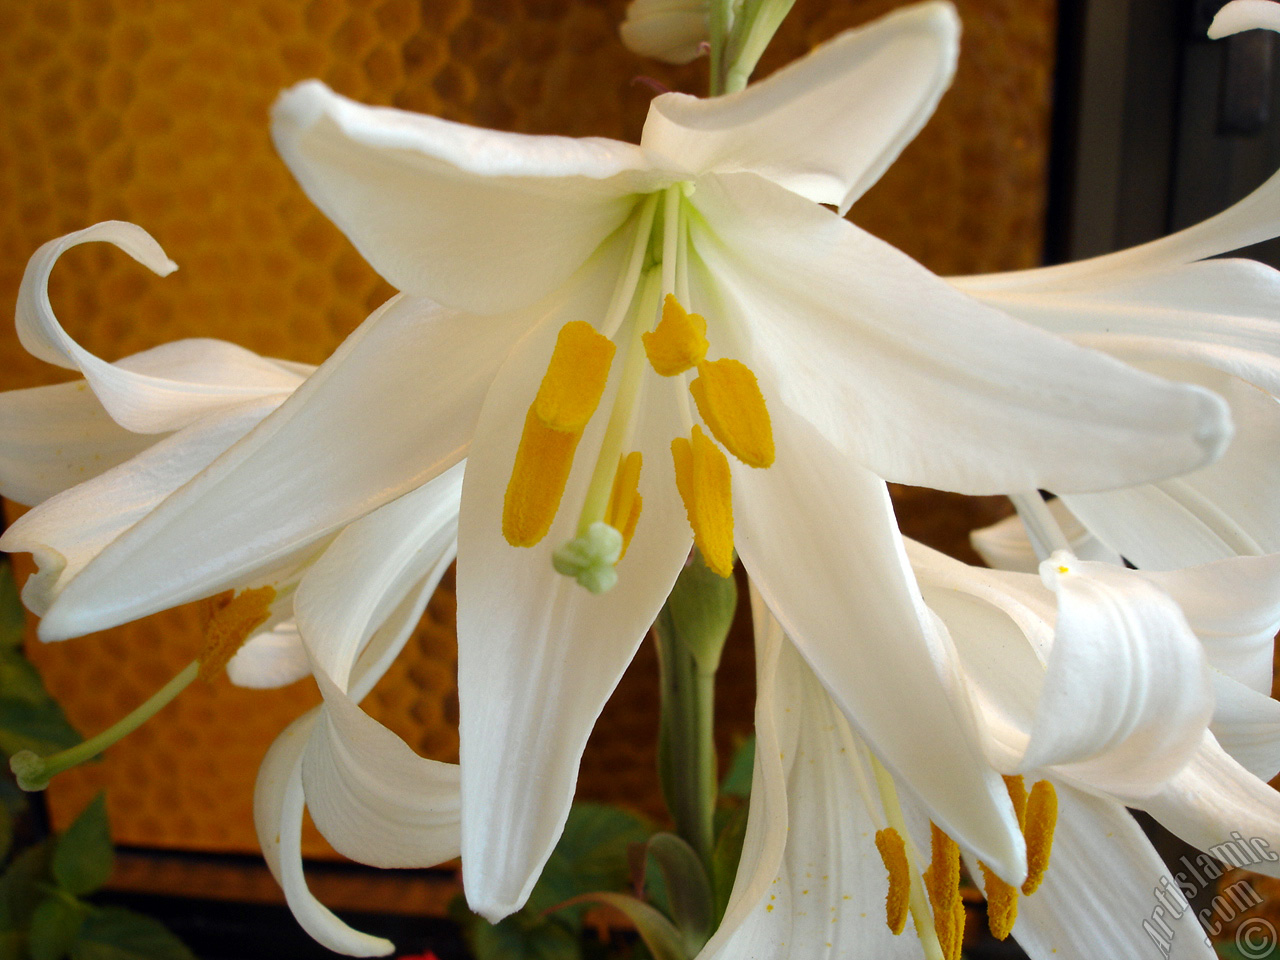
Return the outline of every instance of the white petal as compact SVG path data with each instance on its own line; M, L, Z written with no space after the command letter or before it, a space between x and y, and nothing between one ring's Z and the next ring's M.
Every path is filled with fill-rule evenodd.
M299 551L377 507L417 487L464 457L481 399L510 342L528 327L528 319L518 316L491 319L488 335L481 338L467 318L409 298L395 298L369 318L307 382L261 425L101 554L63 595L42 626L49 637L78 635L225 589Z
M311 666L294 620L288 620L276 625L272 630L260 632L246 641L227 663L226 670L230 681L237 686L255 689L274 689L291 684L311 674Z
M1028 573L1038 573L1040 559L1019 516L1015 514L988 527L972 531L970 535L970 543L986 563L995 569ZM1069 510L1060 498L1055 498L1046 504L1058 523L1074 554L1081 559L1112 563L1123 563L1120 554L1099 541Z
M304 803L301 769L302 754L320 711L318 707L293 723L274 742L260 768L254 795L254 820L266 863L283 890L289 906L303 929L328 949L352 956L384 956L395 951L391 941L361 933L349 927L315 899L306 886L301 855L301 837Z
M1221 747L1237 762L1261 781L1271 781L1280 771L1280 702L1248 687L1215 670L1214 681L1216 706L1210 729Z
M228 449L278 407L279 399L269 398L210 415L152 445L132 459L47 500L21 517L0 538L0 549L12 552L32 552L39 568L23 587L24 602L36 613L44 616L63 590L112 543L155 511L158 505ZM50 634L48 639L65 639Z
M626 47L636 53L672 63L683 64L695 59L702 53L702 44L709 41L708 6L707 0L632 0L627 8L625 21L619 27L621 38Z
M132 433L114 422L84 381L0 393L0 495L22 504L33 506L132 457L155 442L158 435Z
M690 548L691 534L677 495L669 444L681 432L677 385L650 376L634 444L644 457L639 486L644 508L627 555L618 566L618 582L610 592L595 596L552 569L551 551L573 536L624 360L616 357L601 407L584 434L557 517L545 539L532 548L511 547L500 532L503 501L528 407L536 392L561 324L588 314L557 315L519 344L496 379L482 412L466 470L459 537L458 594L460 734L463 763L463 883L471 908L495 921L521 907L559 836L569 811L581 755L592 726L666 598Z
M273 109L273 134L277 148L312 200L339 226L372 265L398 289L470 311L489 313L525 307L563 283L633 211L637 194L661 187L640 148L616 141L500 133L388 108L367 107L335 94L318 81L306 81L283 93Z
M1280 555L1232 558L1186 569L1166 572L1141 571L1140 575L1156 584L1177 602L1203 646L1209 663L1229 676L1266 696L1271 691L1274 638L1280 627Z
M186 378L176 379L103 361L79 346L61 327L50 305L47 287L53 265L65 250L84 242L101 241L113 243L140 263L164 277L177 268L158 245L141 227L118 221L108 221L46 243L30 259L20 287L16 310L16 326L22 344L31 354L52 364L82 372L101 403L121 427L144 433L166 432L189 424L194 418L234 402L292 390L300 378L279 366L226 343L220 353L236 353L231 362L211 364L207 370L195 363Z
M1143 799L1126 799L1127 803L1147 811L1167 828L1198 849L1206 851L1226 862L1244 857L1214 853L1214 848L1230 843L1239 835L1248 840L1247 862L1238 864L1251 870L1273 876L1280 876L1280 793L1252 774L1225 752L1210 733L1206 731L1201 749L1187 766L1175 776L1159 794Z
M1253 29L1267 29L1280 31L1280 7L1270 0L1233 0L1217 12L1211 24L1207 35L1212 39L1219 39L1240 32Z
M339 688L346 690L351 670L360 650L412 586L438 565L445 553L452 554L455 543L464 461L417 489L369 514L347 527L306 574L295 598L296 615L310 655Z
M1033 960L1059 960L1065 958L1121 957L1132 958L1164 956L1170 960L1213 960L1215 955L1180 890L1134 820L1119 803L1089 796L1058 782L1059 810L1050 865L1042 885L1034 895L1019 898L1014 937Z
M929 119L954 74L959 45L960 21L950 3L928 2L898 10L863 27L843 33L787 67L737 93L705 100L682 94L665 94L652 101L641 145L698 175L710 172L753 172L811 200L837 206L842 214L875 183Z
M1148 794L1184 765L1196 750L1213 709L1212 687L1201 646L1174 600L1136 572L1105 563L1078 561L1061 552L1042 564L1042 577L1059 598L1054 645L1049 657L1035 725L1021 769L1027 771L1052 765L1076 770L1078 776L1100 789L1136 795Z
M1231 434L1224 401L1202 389L1172 384L1051 336L963 296L910 259L843 220L755 176L729 175L701 180L691 200L708 224L692 218L692 241L716 293L708 316L723 325L712 336L736 336L742 342L739 356L759 374L765 368L777 371L777 388L767 401L796 410L834 444L886 479L977 494L1036 488L1063 491L1109 488L1188 471L1219 456Z
M760 603L752 609L764 615L757 625L758 690L756 712L757 757L748 828L752 843L743 857L725 918L702 958L750 957L759 960L850 957L920 958L924 952L912 933L895 937L884 920L887 876L875 846L875 831L885 823L863 746L819 682Z
M303 754L302 775L308 807L319 830L338 852L360 862L384 868L432 866L457 856L459 849L459 766L421 758L406 743L367 714L319 669L315 677L326 701Z
M973 711L949 637L923 603L908 565L884 483L831 449L788 409L773 412L778 460L767 470L734 470L738 549L754 584L838 705L887 766L914 786L948 832L981 852L981 857L1004 875L1017 876L1025 870L1021 841L1003 784L983 756ZM761 378L767 396L771 385Z

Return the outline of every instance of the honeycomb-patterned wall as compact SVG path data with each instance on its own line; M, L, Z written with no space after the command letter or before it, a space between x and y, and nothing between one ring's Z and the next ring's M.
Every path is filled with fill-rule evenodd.
M25 260L41 242L106 218L132 219L154 234L182 269L162 281L106 247L74 249L55 272L52 298L69 331L90 349L112 359L175 338L197 335L227 338L258 351L315 364L391 291L302 195L272 151L265 118L279 88L316 75L347 96L510 130L637 139L651 92L631 79L644 73L675 89L700 92L703 65L675 69L636 58L615 39L625 0L0 0L0 308L9 316ZM965 31L959 75L935 119L894 168L856 207L852 218L942 273L1005 269L1035 264L1041 241L1055 0L959 0ZM63 825L99 786L107 786L114 828L122 843L227 851L252 850L251 786L258 761L277 730L317 698L308 681L277 694L239 691L222 682L192 689L106 761L60 779L50 794L54 822ZM199 649L195 615L182 610L32 653L80 728L95 731L137 703ZM457 752L451 593L438 594L422 629L370 702L370 710L424 753L448 760ZM583 766L583 794L660 808L653 775L654 661L647 647L607 709ZM899 5L895 0L801 0L761 68L766 73L822 40ZM750 647L741 636L727 657L721 692L725 748L751 721ZM26 356L6 323L0 333L0 389L48 383L66 376ZM938 501L908 491L909 522L938 542L959 543L955 519L931 520ZM998 507L978 503L983 518ZM308 852L324 853L314 835Z

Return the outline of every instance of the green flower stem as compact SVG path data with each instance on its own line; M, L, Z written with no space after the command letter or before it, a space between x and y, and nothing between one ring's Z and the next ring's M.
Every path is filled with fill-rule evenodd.
M18 778L18 784L24 791L36 791L46 789L52 777L91 759L135 730L175 699L198 675L200 666L199 660L194 660L140 706L115 724L91 738L75 746L43 758L28 750L17 752L10 760L11 769Z
M732 0L710 0L708 12L709 38L709 95L713 97L725 93L726 51L732 25Z

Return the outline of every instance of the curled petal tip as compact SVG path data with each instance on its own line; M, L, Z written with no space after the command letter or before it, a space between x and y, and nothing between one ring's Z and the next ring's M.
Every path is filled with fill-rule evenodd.
M1211 39L1220 39L1241 32L1254 29L1268 29L1280 32L1280 4L1269 0L1233 0L1216 13L1206 35Z

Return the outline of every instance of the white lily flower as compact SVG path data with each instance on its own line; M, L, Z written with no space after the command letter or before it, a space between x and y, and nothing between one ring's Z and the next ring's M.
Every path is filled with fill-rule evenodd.
M950 5L932 1L842 35L760 84L710 102L672 93L654 100L641 144L505 134L351 102L310 81L284 94L275 111L275 141L305 189L403 295L372 317L270 417L108 547L61 591L41 626L47 636L71 636L215 592L313 549L317 542L466 457L458 569L464 871L471 906L495 920L523 904L568 815L579 760L590 729L669 591L695 534L710 562L727 573L735 543L753 580L842 707L897 772L911 781L946 827L1006 877L1023 873L1023 846L1003 784L981 761L969 705L939 676L934 633L903 553L883 479L976 493L1028 488L1105 489L1184 472L1215 458L1231 432L1223 403L1204 389L1173 384L1031 328L973 300L818 204L849 208L926 120L954 72L958 24ZM695 422L690 388L708 430L742 462L732 464ZM668 295L671 325L649 331Z
M1199 224L1150 243L1076 263L1025 271L954 279L954 285L990 305L1147 370L1210 388L1230 402L1237 436L1220 461L1187 475L1103 493L1056 491L1073 514L1104 543L1141 568L1168 570L1237 555L1258 555L1280 551L1280 465L1272 453L1280 444L1280 273L1255 261L1214 257L1280 235L1280 174L1276 174L1239 203ZM1255 28L1280 29L1274 2L1235 0L1219 11L1209 35L1215 37Z
M1173 708L1182 693L1203 701L1192 662L1160 677L1172 693L1152 683L1137 646L1164 653L1173 645L1166 629L1132 632L1107 596L1093 614L1114 610L1102 633L1125 642L1126 656L1081 643L1080 596L1059 587L1060 612L1053 593L1039 578L975 569L908 542L926 600L949 630L955 679L977 698L996 766L1053 784L1058 806L1051 851L1034 892L1015 898L1016 912L989 902L989 914L1007 925L1033 960L1071 956L1145 956L1155 935L1170 939L1165 956L1206 960L1214 956L1173 878L1124 807L1141 806L1172 830L1205 849L1232 841L1232 831L1275 845L1280 839L1280 802L1264 781L1280 768L1280 705L1247 689L1235 671L1241 647L1256 647L1265 629L1280 626L1280 565L1271 559L1226 561L1208 570L1155 576L1177 598L1209 661L1228 683L1216 683L1218 702L1210 733L1200 720L1175 724L1198 736L1190 761L1143 798L1106 790L1124 776L1123 759L1145 759L1133 747L1150 742L1161 712ZM735 887L722 925L700 956L704 959L750 956L761 960L859 955L935 959L959 948L925 897L930 811L904 778L889 776L766 609L757 602L757 752L747 832ZM1022 768L1040 729L1113 724L1124 717L1128 731L1099 756L1081 762L1060 734L1047 768ZM1103 586L1124 590L1149 626L1164 604L1133 581L1119 588L1110 567L1100 572ZM901 872L888 885L876 833L891 827L904 836ZM1057 697L1090 676L1112 709L1108 715L1072 716L1091 699ZM1249 588L1225 603L1217 592L1222 572L1246 572ZM1158 905L1152 891L1168 889L1175 910L1161 907L1154 935L1143 926ZM888 908L902 925L911 913L918 933L894 936L885 920ZM1098 571L1079 563L1076 570L1047 577L1082 578ZM972 850L965 850L971 877L985 879ZM1275 874L1278 864L1261 857L1251 868ZM1070 655L1054 657L1054 626Z

